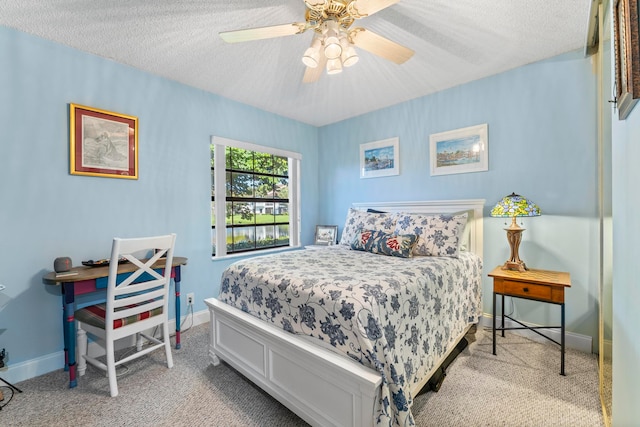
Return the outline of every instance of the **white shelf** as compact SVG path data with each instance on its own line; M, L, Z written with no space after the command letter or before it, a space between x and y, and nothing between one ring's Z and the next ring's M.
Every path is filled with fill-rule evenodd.
M312 250L325 249L331 247L328 245L305 245L304 248L307 249Z

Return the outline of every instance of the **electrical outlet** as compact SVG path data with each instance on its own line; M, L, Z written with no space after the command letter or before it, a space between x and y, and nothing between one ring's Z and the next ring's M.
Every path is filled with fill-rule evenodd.
M193 305L194 301L194 293L188 293L187 296L187 305Z

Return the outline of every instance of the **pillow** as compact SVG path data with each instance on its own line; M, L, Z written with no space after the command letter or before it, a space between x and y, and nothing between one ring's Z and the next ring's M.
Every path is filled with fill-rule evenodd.
M413 255L424 256L435 256L458 257L459 252L467 222L468 212L456 214L423 215L425 214L397 214L397 219L395 231L396 234L406 234L411 233L416 234L418 238L413 250Z
M342 245L351 245L356 233L360 229L380 230L392 234L395 228L395 215L388 213L370 213L351 208L350 207L342 233L340 243Z
M411 257L413 248L418 236L409 234L405 235L388 234L381 231L364 229L359 229L356 233L355 237L351 245L351 249L370 252L375 254L379 254L406 258Z

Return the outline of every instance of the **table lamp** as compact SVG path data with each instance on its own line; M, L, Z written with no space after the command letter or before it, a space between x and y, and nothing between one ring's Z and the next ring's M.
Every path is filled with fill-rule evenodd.
M519 226L516 221L516 217L522 217L541 216L540 208L534 203L519 195L512 193L499 201L491 211L491 217L512 217L512 224L506 229L507 233L507 237L511 250L510 259L506 261L502 268L504 270L515 270L523 272L527 269L526 265L519 257L518 251L522 237L522 233L525 229Z

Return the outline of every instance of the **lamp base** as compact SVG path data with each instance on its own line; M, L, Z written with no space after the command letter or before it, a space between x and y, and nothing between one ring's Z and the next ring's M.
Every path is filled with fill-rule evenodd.
M510 258L502 267L502 270L516 270L520 272L523 272L527 270L525 263L519 258L519 246L522 238L522 234L525 229L519 226L516 221L516 217L513 217L511 225L505 229L507 232L507 236L511 251Z
M500 268L503 270L516 270L520 272L524 272L529 269L527 268L525 263L521 260L515 262L513 261L506 261L504 265Z

